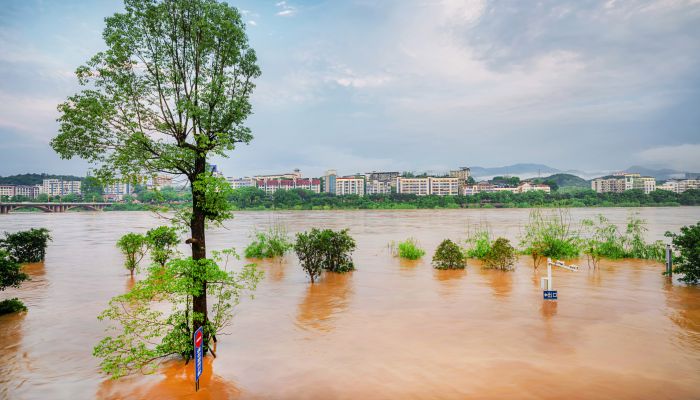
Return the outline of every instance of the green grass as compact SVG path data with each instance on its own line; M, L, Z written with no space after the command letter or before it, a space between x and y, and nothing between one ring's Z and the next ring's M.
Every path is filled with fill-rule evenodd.
M278 225L270 227L266 232L257 232L253 235L254 239L246 248L244 253L246 258L270 258L282 256L294 246L288 236L285 227Z
M425 251L419 247L419 245L415 239L411 238L399 243L397 247L398 251L397 252L399 257L404 259L415 260L419 259L425 255Z

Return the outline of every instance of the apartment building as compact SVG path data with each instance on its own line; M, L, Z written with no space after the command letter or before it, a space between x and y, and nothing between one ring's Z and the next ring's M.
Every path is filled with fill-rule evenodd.
M13 185L0 185L0 197L11 197L15 196L15 186Z
M165 187L173 187L173 177L166 175L156 175L158 176L153 176L147 186L148 190L160 190Z
M625 179L615 178L599 178L591 181L591 189L599 193L623 193L626 189L626 183Z
M268 194L272 194L278 190L282 190L303 189L312 191L316 193L320 193L320 179L304 178L297 179L278 179L262 180L262 179L255 181L257 187Z
M654 177L643 177L636 173L618 173L610 177L606 177L594 179L591 183L591 189L599 193L621 193L625 191L635 189L642 190L646 195L657 189L656 188L656 182Z
M323 178L323 192L327 193L336 194L336 188L337 170L327 170Z
M226 179L233 189L238 189L244 187L255 187L256 183L255 179L247 177L245 178L241 178L227 177Z
M253 179L257 181L280 180L293 180L302 178L302 173L301 175L300 169L294 169L293 173L287 173L267 175L259 175L253 176Z
M696 189L700 189L700 180L690 179L686 179L684 180L670 180L661 185L657 186L657 189L671 191L675 193L681 193L687 190Z
M72 194L81 194L81 181L69 181L58 179L44 179L41 192L45 193L49 196L62 196Z
M347 176L349 177L336 177L335 182L335 194L339 196L346 195L352 195L365 196L365 178L363 177Z
M392 183L388 181L372 180L366 182L366 194L371 195L378 195L391 194L392 190Z
M395 187L396 185L396 192L400 194L414 194L420 196L425 196L430 194L430 178L428 177L413 178L403 177L397 177Z
M461 179L457 177L429 177L430 193L431 195L446 196L454 196L459 195L460 189Z
M522 183L517 187L518 191L516 192L520 193L524 193L532 191L542 191L548 194L551 193L551 189L548 185L540 184L535 184L526 181Z

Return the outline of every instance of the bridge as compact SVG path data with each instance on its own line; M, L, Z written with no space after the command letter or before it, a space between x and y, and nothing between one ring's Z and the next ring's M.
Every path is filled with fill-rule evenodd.
M50 202L18 202L16 203L0 203L0 214L6 214L17 209L24 208L36 208L48 213L56 213L65 212L74 209L81 209L93 211L101 211L111 203L89 202L52 203Z

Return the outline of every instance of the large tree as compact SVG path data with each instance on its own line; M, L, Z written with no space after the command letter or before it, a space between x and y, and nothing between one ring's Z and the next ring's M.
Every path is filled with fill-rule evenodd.
M206 260L205 227L206 222L220 222L231 216L225 196L227 183L211 175L207 167L207 159L213 155L224 156L239 143L248 143L253 137L244 122L251 113L250 95L254 87L253 80L260 75L255 52L250 48L240 13L229 5L212 0L125 0L125 10L105 19L104 40L107 47L77 69L76 74L83 89L58 106L60 129L50 144L62 158L79 157L95 164L95 175L104 181L117 179L139 181L142 177L162 173L187 177L192 193L192 206L182 217L192 235L186 242L190 244L194 262ZM194 320L194 330L207 323L207 276L194 276L196 288L192 297L192 312L203 317Z

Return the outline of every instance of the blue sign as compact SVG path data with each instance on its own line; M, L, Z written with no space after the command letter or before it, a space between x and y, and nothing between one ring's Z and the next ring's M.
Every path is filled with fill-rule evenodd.
M543 291L544 300L556 300L557 298L557 291L555 290L550 290L552 291L547 290Z
M195 372L195 380L197 384L202 373L203 367L203 327L201 327L195 332L194 339L194 350Z

